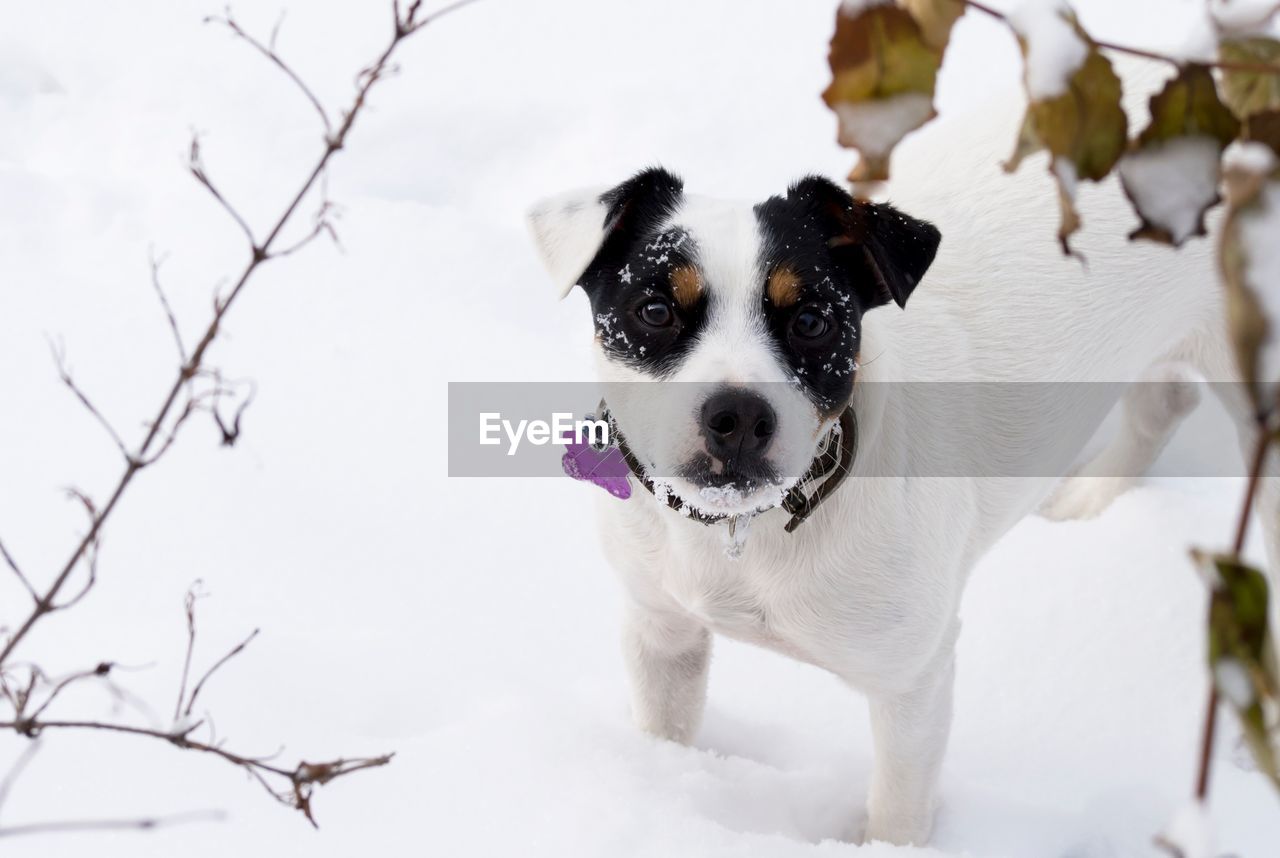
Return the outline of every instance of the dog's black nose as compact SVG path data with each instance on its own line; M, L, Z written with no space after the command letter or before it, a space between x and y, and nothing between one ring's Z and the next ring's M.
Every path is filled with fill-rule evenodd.
M759 395L746 390L729 388L714 394L705 401L701 413L703 434L711 455L732 467L759 460L769 447L776 429L776 415L769 403Z

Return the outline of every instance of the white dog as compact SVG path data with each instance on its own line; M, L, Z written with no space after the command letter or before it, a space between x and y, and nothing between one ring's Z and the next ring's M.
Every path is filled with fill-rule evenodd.
M616 187L567 194L538 204L529 217L541 253L562 294L578 283L590 297L608 408L630 455L637 490L628 500L600 497L606 550L629 595L625 639L635 721L646 731L680 742L691 741L704 705L712 632L759 644L829 670L869 696L875 751L865 838L922 845L930 835L935 806L935 786L949 731L958 606L969 569L1002 534L1040 503L1122 394L1125 419L1120 437L1043 506L1051 518L1095 515L1151 463L1198 396L1183 367L1188 362L1210 379L1232 379L1234 370L1221 333L1219 288L1204 239L1181 251L1124 241L1131 217L1114 187L1083 202L1088 229L1078 242L1088 266L1052 251L1058 204L1046 178L1000 174L991 131L943 125L902 146L895 163L894 206L858 202L826 179L804 178L783 195L753 205L687 196L680 180L659 168L645 171ZM825 450L828 473L837 452L852 455L849 478L829 488L801 527L786 526L822 481L808 470ZM1276 481L1268 480L1258 507L1265 522L1278 520ZM848 406L857 438L832 432ZM1274 563L1277 545L1274 528L1266 535ZM1120 386L1143 378L1167 383Z

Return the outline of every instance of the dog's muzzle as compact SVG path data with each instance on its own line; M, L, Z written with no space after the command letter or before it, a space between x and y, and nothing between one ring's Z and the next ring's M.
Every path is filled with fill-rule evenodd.
M727 390L736 398L720 399L721 394L711 398L703 409L703 432L713 456L718 448L724 454L725 469L733 479L763 480L763 455L772 437L774 421L772 408L753 394ZM851 405L842 412L836 425L831 429L805 473L783 496L779 506L792 515L784 529L790 534L811 515L818 505L832 495L848 475L856 454L858 437L856 418ZM614 441L628 470L647 491L687 518L709 526L739 517L733 514L704 512L686 504L684 500L649 476L632 451L606 404L602 400L598 417L609 422L609 437ZM755 468L762 469L758 477L748 472ZM811 485L813 490L806 495L804 487ZM726 414L732 415L732 421L724 419ZM748 398L758 399L759 403L749 402ZM741 451L749 447L748 455Z

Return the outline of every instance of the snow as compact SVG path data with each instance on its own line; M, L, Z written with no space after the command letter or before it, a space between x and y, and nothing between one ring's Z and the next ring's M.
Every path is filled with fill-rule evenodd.
M878 6L890 5L893 0L843 0L840 4L841 11L848 16L854 16L870 8Z
M1220 155L1218 141L1206 136L1191 136L1155 143L1125 155L1119 163L1119 170L1126 189L1147 221L1166 230L1175 244L1180 244L1195 232L1204 209L1217 199Z
M1218 854L1214 848L1212 821L1203 803L1193 801L1184 806L1173 819L1163 837L1165 842L1177 850L1180 858L1215 858Z
M1009 22L1026 42L1025 80L1029 97L1035 102L1059 96L1067 92L1070 79L1083 64L1088 55L1088 47L1064 16L1071 9L1061 0L1023 0L1007 13Z
M1207 7L1212 20L1223 34L1234 37L1259 36L1275 36L1280 33L1280 23L1277 19L1277 6L1275 0L1208 0Z
M1244 170L1251 173L1267 173L1275 167L1276 156L1269 146L1262 143L1240 141L1232 141L1224 151L1222 157L1223 168L1231 168Z
M835 108L840 128L840 140L847 145L855 146L869 157L880 158L887 154L904 135L918 127L933 114L933 104L930 96L920 93L902 93L885 99L855 103L838 103Z
M110 657L131 668L120 679L169 723L185 640L181 597L201 577L199 669L260 625L263 633L201 693L228 747L290 761L396 750L393 764L317 790L317 832L230 767L141 740L49 734L6 805L1 823L227 809L228 821L158 830L5 841L5 855L47 858L225 858L229 856L752 856L756 858L1142 858L1191 789L1204 692L1203 587L1186 560L1186 544L1218 546L1229 536L1243 486L1239 479L1154 478L1091 522L1023 521L979 565L964 601L956 714L933 849L838 843L856 827L870 763L869 721L862 698L817 669L731 641L716 640L708 715L692 749L655 742L632 729L619 650L619 590L596 545L592 501L617 502L571 480L447 480L445 381L590 377L592 320L580 290L557 304L525 233L522 212L539 195L612 181L656 160L682 172L693 190L735 196L767 196L810 169L839 177L848 167L821 101L831 4L620 2L577 0L559 5L476 3L416 37L336 164L329 193L342 207L342 252L321 243L266 271L232 315L213 355L232 377L252 377L259 390L233 450L203 421L125 498L103 548L99 587L74 612L55 617L29 649L57 673ZM25 45L32 64L5 78L0 124L0 535L35 578L46 579L83 523L61 488L72 483L99 494L119 474L111 443L57 383L44 334L63 338L78 379L124 432L135 433L177 361L148 282L148 249L167 254L164 279L188 337L208 312L211 290L244 254L238 231L184 173L189 130L202 131L207 167L260 228L295 184L318 143L308 106L252 51L198 22L224 2L75 2L13 7L5 32ZM329 104L347 98L352 74L381 45L389 15L363 1L290 3L278 43ZM1232 759L1239 732L1226 714L1216 754L1211 809L1220 854L1266 858L1280 835L1275 794ZM1017 65L1011 39L994 23L966 14L939 86L942 111L973 103L973 86ZM1119 30L1168 2L1098 3L1080 10ZM1214 446L1179 435L1164 456L1165 474ZM234 5L253 32L269 33L279 5ZM112 701L88 690L60 712L111 717ZM9 621L22 590L0 574L0 616ZM0 734L1 770L25 745Z
M1221 658L1214 668L1215 683L1224 699L1240 710L1253 704L1255 693L1252 680L1245 665L1235 658Z

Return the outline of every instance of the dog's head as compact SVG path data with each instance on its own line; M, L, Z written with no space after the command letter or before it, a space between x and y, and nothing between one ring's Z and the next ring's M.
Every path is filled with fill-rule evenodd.
M697 510L738 515L778 505L785 490L805 473L826 435L852 397L864 313L892 301L902 307L933 260L940 238L938 230L889 206L858 201L827 179L807 176L785 193L754 205L686 196L680 178L654 167L611 189L574 192L543 201L529 217L540 252L563 296L579 284L590 298L600 365L610 409L634 454L651 476Z

